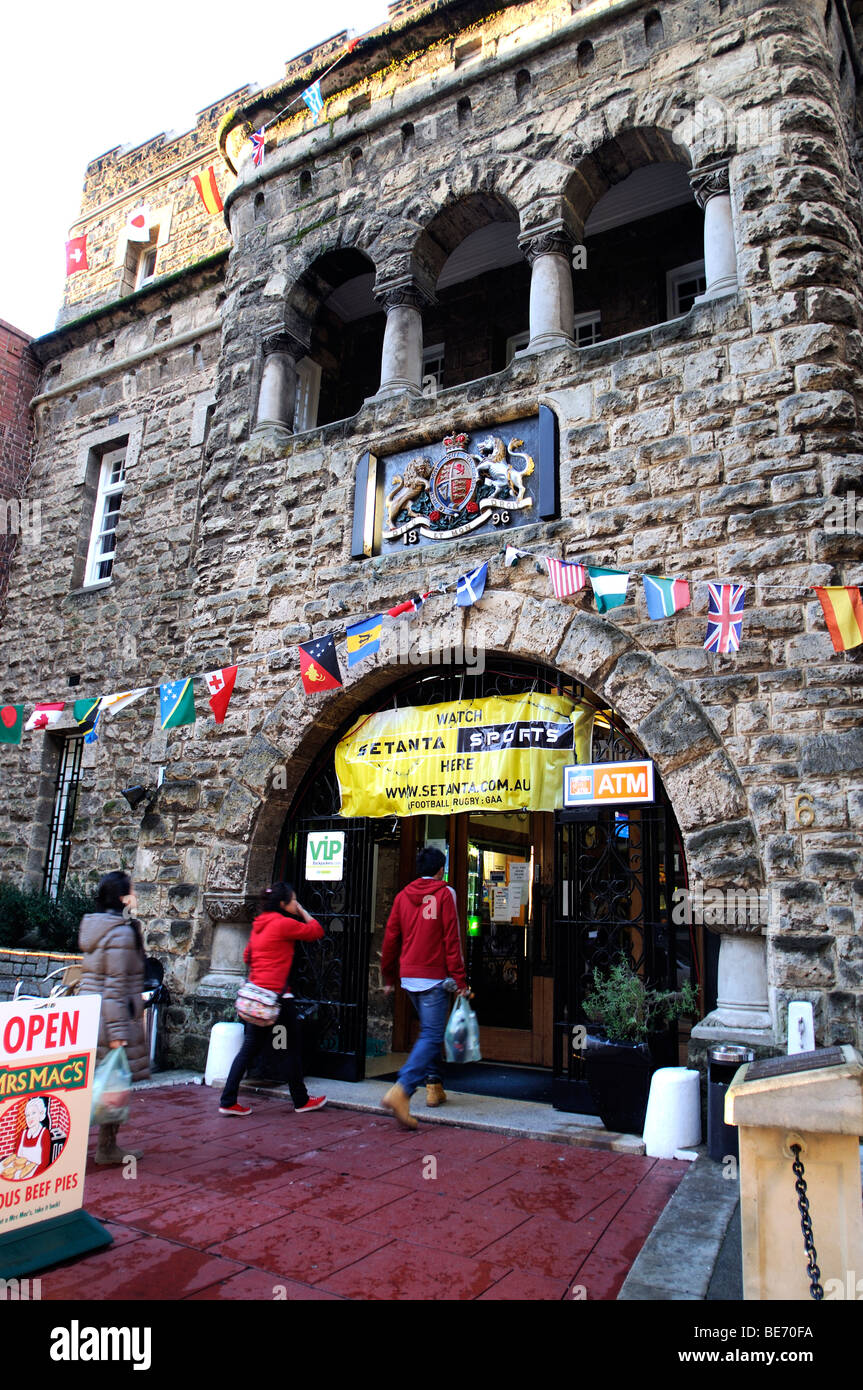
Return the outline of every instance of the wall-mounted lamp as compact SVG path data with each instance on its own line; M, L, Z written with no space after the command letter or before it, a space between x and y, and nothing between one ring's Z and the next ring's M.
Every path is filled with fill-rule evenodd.
M156 788L146 788L140 785L133 785L122 790L122 795L129 805L132 810L136 810L142 802L146 802L148 810L151 805L156 795Z

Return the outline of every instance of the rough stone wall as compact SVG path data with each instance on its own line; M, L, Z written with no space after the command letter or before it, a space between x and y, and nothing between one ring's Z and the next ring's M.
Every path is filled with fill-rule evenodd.
M38 455L63 538L38 579L16 570L12 600L23 639L0 646L0 660L23 695L46 698L57 671L83 671L80 687L135 684L240 660L238 686L223 727L202 716L193 729L157 735L144 703L109 727L88 757L73 865L108 867L132 857L149 943L167 961L174 1049L189 1061L222 1006L197 992L209 966L214 926L268 878L281 826L300 778L330 737L363 702L404 671L387 651L345 675L345 691L316 699L303 695L292 645L492 559L486 600L465 615L446 597L430 600L417 626L561 667L612 702L655 760L682 829L691 874L711 884L768 884L774 891L769 936L770 983L776 1025L790 996L815 1002L819 1043L863 1038L863 934L859 829L863 799L863 735L859 727L860 652L835 657L811 585L860 582L858 539L826 530L825 517L859 477L861 379L860 192L851 161L847 117L817 3L663 4L663 43L648 45L642 5L629 5L561 35L569 16L538 2L504 7L484 25L481 64L423 53L418 28L415 59L374 80L370 107L348 115L348 92L333 97L333 125L316 130L303 114L280 126L263 172L244 165L229 210L234 247L227 274L216 411L204 463L188 441L189 395L208 389L216 361L196 373L184 348L129 401L111 374L73 401L62 394L100 338L68 348ZM527 233L555 216L582 222L610 183L658 154L698 166L728 155L740 292L697 307L685 318L582 351L558 350L518 360L505 372L423 399L370 401L356 416L290 440L252 432L265 330L299 326L309 301L303 277L324 253L355 246L375 263L379 283L440 268L447 247L422 233L444 208L443 242L455 235L458 209L506 198ZM471 433L532 412L542 400L560 421L561 520L512 532L516 543L587 562L690 578L694 606L668 622L648 623L639 580L631 580L628 604L599 619L587 595L559 604L530 561L506 571L490 538L467 538L363 561L350 560L351 509L357 458L437 442L456 425ZM79 439L117 413L121 422L144 415L139 488L128 485L116 583L102 594L69 595L75 545L61 527L75 508L71 471ZM0 872L22 874L43 834L32 803L38 744L0 753L10 789L0 813ZM747 582L743 646L735 657L703 652L707 578ZM116 797L125 780L148 780L162 762L169 777L143 826ZM688 121L708 98L733 116L720 133ZM456 102L469 92L475 117L469 145L459 133ZM516 65L531 68L530 107L513 101ZM402 157L400 127L409 112L418 134L412 159ZM350 148L363 145L364 178L351 179ZM117 633L135 636L134 660L116 654ZM594 60L581 71L575 54L588 34ZM810 796L815 821L798 817L799 795ZM297 193L302 169L313 172L312 196Z
M223 202L235 181L217 155L216 137L221 120L249 93L245 87L200 112L194 128L178 136L163 134L134 148L118 147L100 156L87 166L80 217L70 230L70 237L87 233L88 269L66 277L64 304L58 317L58 327L125 296L134 286L130 270L141 244L128 241L125 232L128 214L143 203L161 224L155 275L171 275L227 249L230 241L223 216L207 212L191 179L213 165Z
M30 336L0 319L0 502L3 508L0 518L0 621L3 617L11 556L21 537L31 541L29 501L25 525L20 505L28 471L32 431L29 408L29 403L36 386L38 367L29 350Z
M35 996L39 994L40 984L48 975L69 965L78 964L82 959L80 955L58 953L52 954L22 950L1 950L0 955L0 1001L4 1002L12 1000L18 980L24 980L23 992Z

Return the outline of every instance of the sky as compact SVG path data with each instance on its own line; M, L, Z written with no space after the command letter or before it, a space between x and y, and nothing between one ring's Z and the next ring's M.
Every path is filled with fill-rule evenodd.
M345 28L365 33L386 19L386 0L256 0L246 8L231 0L149 0L146 6L98 0L77 7L68 0L40 0L34 7L9 5L4 13L0 75L9 144L0 200L0 318L35 338L53 330L64 292L66 238L79 212L86 164L117 145L137 145L163 132L181 133L194 125L197 112L244 85L267 87L283 77L285 61Z

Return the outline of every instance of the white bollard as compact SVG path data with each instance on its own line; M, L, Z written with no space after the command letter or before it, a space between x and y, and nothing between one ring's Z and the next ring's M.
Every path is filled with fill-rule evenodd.
M652 1077L643 1133L646 1156L672 1159L677 1150L689 1149L701 1143L700 1078L697 1070L682 1067L659 1068Z
M227 1079L230 1068L241 1047L244 1035L244 1025L238 1022L222 1022L214 1025L211 1031L204 1080L207 1086L223 1086Z

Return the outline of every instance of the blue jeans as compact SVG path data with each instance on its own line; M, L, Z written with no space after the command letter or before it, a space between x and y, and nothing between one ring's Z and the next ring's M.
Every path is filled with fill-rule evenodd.
M440 983L425 991L409 991L410 998L420 1021L420 1032L412 1051L399 1073L399 1082L409 1097L425 1079L441 1080L442 1066L440 1056L452 994Z

